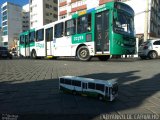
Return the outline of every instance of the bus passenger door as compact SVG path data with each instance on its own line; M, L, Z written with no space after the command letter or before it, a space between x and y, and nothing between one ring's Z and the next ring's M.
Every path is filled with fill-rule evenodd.
M21 35L20 37L20 41L19 45L20 43L19 47L20 51L19 49L20 53L20 56L24 56L25 58L26 54L25 55L26 51L25 47L26 47L25 35Z
M87 83L82 82L82 92L85 93L86 92L88 87Z
M45 32L46 48L46 56L52 56L52 47L53 41L52 43L53 37L53 27L46 29Z
M29 39L29 35L25 35L25 56L28 57L30 56L30 46Z
M104 12L96 13L95 30L95 50L97 54L102 54L109 53L109 11L102 11Z

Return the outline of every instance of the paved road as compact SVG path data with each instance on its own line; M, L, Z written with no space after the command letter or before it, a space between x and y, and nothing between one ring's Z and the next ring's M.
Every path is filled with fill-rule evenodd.
M91 120L106 119L110 114L118 116L123 117L122 115L131 115L132 118L133 115L142 114L153 115L160 114L160 59L154 60L123 59L111 60L106 62L102 62L95 60L90 61L92 62L83 62L72 60L36 60L15 59L11 60L0 60L0 108L1 118L10 117L18 117L18 119L33 120L37 119L48 120L54 119L61 120L65 119L68 120L83 120L81 119ZM58 76L69 75L80 76L108 80L115 79L119 84L119 95L118 99L112 102L102 102L92 98L79 96L75 96L70 94L66 94L59 92L58 87Z

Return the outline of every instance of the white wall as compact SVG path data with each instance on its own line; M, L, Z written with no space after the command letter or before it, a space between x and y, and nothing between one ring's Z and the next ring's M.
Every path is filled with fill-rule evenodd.
M4 36L2 36L3 43L4 42L8 42L8 35Z
M23 12L29 12L29 4L27 4L22 7Z
M99 6L99 0L92 0L92 3L91 0L86 0L87 8L87 9L91 9Z
M31 28L36 28L43 25L43 0L33 0L31 5L30 6L30 10L32 7L32 11L30 11L30 28L33 29ZM31 22L33 22L33 25L31 25Z

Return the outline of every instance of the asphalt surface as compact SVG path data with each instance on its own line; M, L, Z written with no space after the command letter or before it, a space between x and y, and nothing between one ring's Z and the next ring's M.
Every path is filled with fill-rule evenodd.
M154 119L160 119L160 59L152 60L126 59L116 59L110 60L106 62L102 62L95 59L89 62L82 62L71 59L47 60L14 59L10 60L0 60L0 115L1 113L0 119L5 120L6 118L18 120L76 120L88 120L119 119L123 118L127 119L139 119L144 118L146 114ZM65 75L81 76L95 79L110 80L116 80L119 84L119 96L115 101L111 102L103 102L93 98L63 93L58 90L58 77Z

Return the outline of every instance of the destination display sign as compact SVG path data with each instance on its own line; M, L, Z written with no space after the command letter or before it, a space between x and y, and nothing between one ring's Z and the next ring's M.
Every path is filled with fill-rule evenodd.
M125 11L133 15L134 15L134 13L133 9L129 6L125 4L120 3L116 3L115 6L115 8Z

